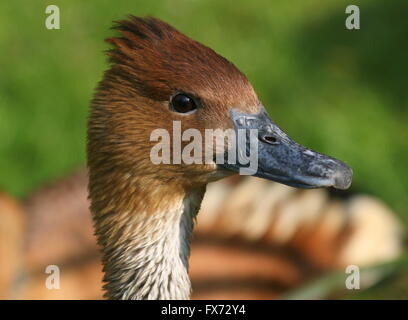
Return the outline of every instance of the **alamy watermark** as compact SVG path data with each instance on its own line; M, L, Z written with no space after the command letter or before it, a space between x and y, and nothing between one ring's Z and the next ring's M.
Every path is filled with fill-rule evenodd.
M48 265L45 270L45 273L50 274L46 279L45 283L45 287L50 290L56 290L60 289L60 270L58 266L56 265Z
M345 273L349 275L346 277L345 284L346 288L350 290L356 290L360 289L360 269L358 266L354 265L348 265L346 268Z
M345 25L348 30L356 30L360 29L360 10L358 6L356 5L348 5L345 10L345 13L350 15L346 18L345 23Z
M60 29L60 10L58 6L54 5L48 5L45 10L45 13L48 14L45 21L45 25L48 30L59 29Z
M220 129L205 129L203 136L200 130L192 128L181 131L181 121L173 121L172 134L166 129L157 129L153 130L150 136L150 141L157 142L152 148L150 154L150 159L153 164L209 164L214 163L219 165L227 163L234 165L239 164L239 173L242 175L252 175L256 173L258 169L258 129L228 129L224 130Z

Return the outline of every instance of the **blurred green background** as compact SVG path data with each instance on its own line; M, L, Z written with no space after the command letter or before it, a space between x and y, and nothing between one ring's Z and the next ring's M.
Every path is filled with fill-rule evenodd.
M195 0L129 1L125 0L15 1L0 2L0 189L21 197L46 181L62 175L75 167L83 165L85 160L85 131L88 106L95 86L108 66L103 51L109 47L103 40L114 32L110 30L113 20L123 19L127 14L142 15L153 15L170 23L193 38L209 46L232 61L248 76L273 119L300 143L343 160L354 169L354 179L351 191L375 194L396 211L404 223L408 225L408 95L407 87L408 63L408 0L383 1L377 0L353 1L361 10L361 29L356 31L347 30L344 25L346 7L351 1L300 0L296 1L276 0L241 1ZM61 11L61 30L46 30L44 23L46 17L45 8L51 4L57 4Z

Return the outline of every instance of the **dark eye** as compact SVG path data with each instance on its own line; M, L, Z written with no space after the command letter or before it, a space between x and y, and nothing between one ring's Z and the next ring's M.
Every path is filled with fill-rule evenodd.
M171 108L175 111L179 113L187 113L197 109L197 106L194 100L194 99L183 93L179 93L172 97L170 104L171 104Z

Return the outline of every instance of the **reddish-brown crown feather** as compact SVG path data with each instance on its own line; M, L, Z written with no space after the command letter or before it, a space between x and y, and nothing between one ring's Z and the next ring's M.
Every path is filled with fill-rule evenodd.
M165 101L176 91L183 91L195 95L199 98L222 101L224 105L232 106L232 104L257 106L259 103L255 93L245 76L230 62L207 47L187 37L168 24L152 17L144 18L130 16L129 20L117 22L114 28L121 33L121 37L114 37L106 40L115 46L109 53L111 62L115 65L112 72L115 78L117 77L136 88L138 94L158 101Z

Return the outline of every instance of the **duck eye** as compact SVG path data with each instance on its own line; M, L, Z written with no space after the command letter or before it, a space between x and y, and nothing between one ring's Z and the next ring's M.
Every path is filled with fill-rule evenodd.
M179 113L185 113L190 112L196 109L197 107L196 103L195 103L194 99L185 94L181 93L179 93L172 97L170 104L171 104L171 108L175 111Z

